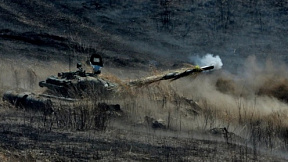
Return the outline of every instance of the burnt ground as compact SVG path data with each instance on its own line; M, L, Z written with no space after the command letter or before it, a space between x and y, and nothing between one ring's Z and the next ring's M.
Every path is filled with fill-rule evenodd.
M0 155L1 161L96 161L287 161L270 153L265 153L265 150L255 149L247 144L237 144L224 141L222 136L215 136L208 133L186 132L177 132L170 130L153 129L146 124L136 126L128 122L123 121L111 120L106 130L102 131L89 130L81 131L57 128L56 123L51 126L44 118L43 114L16 109L11 107L8 109L2 106L1 107L0 137L1 145Z

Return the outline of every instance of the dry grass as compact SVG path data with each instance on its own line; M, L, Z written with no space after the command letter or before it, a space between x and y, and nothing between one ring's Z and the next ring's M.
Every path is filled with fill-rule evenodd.
M168 130L173 131L173 135L185 132L195 132L196 134L202 132L207 135L211 129L218 128L227 128L229 135L221 137L229 143L235 143L251 147L255 152L253 156L258 157L260 148L267 148L273 152L287 150L288 135L287 110L287 104L276 99L255 93L239 93L243 82L228 78L229 75L216 73L207 75L200 75L196 78L187 77L172 82L168 81L162 81L144 85L137 87L130 87L123 81L113 74L101 74L101 77L114 83L122 88L118 91L119 95L110 100L95 100L94 104L86 104L92 101L82 101L72 106L68 107L60 103L59 109L51 116L43 117L41 121L46 130L60 129L79 130L85 131L90 130L104 130L108 127L114 125L108 120L108 116L104 116L97 105L102 102L113 103L119 103L125 115L120 120L127 122L131 125L138 126L140 130L151 130L151 128L145 120L146 116L162 122ZM33 80L28 79L26 84L34 83L33 76L37 78L39 71L32 68L25 73L14 67L14 73L10 74L15 83L9 86L29 88L21 82L27 77ZM157 70L150 72L154 75L158 73ZM1 68L8 68L1 63ZM95 123L101 123L101 118L103 122L101 126ZM8 79L2 76L1 79ZM263 78L265 73L261 73ZM246 82L246 86L250 84ZM239 94L247 94L244 96ZM98 97L90 97L94 99ZM212 138L218 139L212 136Z
M241 154L234 152L236 154L234 159L248 158L249 159L259 157L260 152L257 151L260 145L265 145L273 150L276 149L285 149L285 145L283 145L283 134L285 130L282 123L285 117L280 115L278 112L265 117L258 116L250 114L246 116L242 115L242 122L238 123L240 117L229 111L223 112L213 105L209 105L208 101L198 102L202 109L198 115L193 115L187 116L188 111L184 108L190 107L185 102L179 99L175 100L177 97L177 93L173 92L173 86L166 86L170 84L166 82L163 83L155 84L150 87L144 87L137 89L133 89L133 91L137 91L136 96L125 96L120 104L126 117L120 120L128 120L129 125L121 126L117 129L123 129L128 126L128 130L131 125L141 124L139 126L131 126L136 129L133 132L142 131L146 132L152 129L148 127L141 128L141 125L145 126L144 119L145 116L149 116L159 120L163 120L168 129L173 131L170 136L175 136L179 133L190 132L194 135L198 133L207 131L215 127L227 127L229 132L235 133L237 135L239 128L245 128L246 125L247 136L241 142L247 143L247 150L251 150L249 145L253 145L253 140L257 147L255 147L256 153L251 155L251 151ZM64 108L57 112L53 118L47 118L46 122L42 121L47 131L51 125L48 122L55 120L51 130L63 129L64 130L80 130L85 131L93 129L91 121L97 116L94 111L90 111L88 107L83 107L83 103L79 103L79 105L68 109ZM238 143L239 141L236 135L229 139L229 143ZM174 151L170 150L171 155L170 155L169 159L179 160L180 157L174 155ZM160 135L155 135L155 137L146 137L146 141L153 141ZM100 152L100 158L108 157L104 152ZM177 143L173 144L169 144L169 147L176 148ZM212 154L208 153L209 157L211 160L215 158ZM115 158L122 153L111 151L115 153ZM186 150L190 150L190 145L186 143ZM211 143L206 149L211 148L213 151L213 146ZM225 146L215 145L220 148L216 150L225 148ZM114 126L108 122L108 127ZM132 152L134 152L135 146L132 147ZM204 147L204 143L198 146ZM195 159L195 157L189 157L189 159ZM125 137L119 135L120 139ZM281 132L280 134L276 134L275 132ZM249 133L252 130L257 130L257 132L253 131ZM280 120L271 120L275 118ZM27 113L27 117L29 117L29 113ZM217 138L212 136L212 138L218 139ZM245 150L245 147L240 149ZM244 132L239 131L240 134ZM121 125L120 122L117 126ZM183 157L188 158L186 155ZM180 154L185 152L177 153ZM118 148L123 151L123 149Z

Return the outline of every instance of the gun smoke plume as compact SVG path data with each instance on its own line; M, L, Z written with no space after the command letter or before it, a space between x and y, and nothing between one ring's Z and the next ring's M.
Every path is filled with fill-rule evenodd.
M198 56L194 56L190 57L191 62L192 62L197 65L201 66L214 65L214 68L217 69L221 69L223 65L221 58L217 55L215 56L212 54L207 54L203 57Z

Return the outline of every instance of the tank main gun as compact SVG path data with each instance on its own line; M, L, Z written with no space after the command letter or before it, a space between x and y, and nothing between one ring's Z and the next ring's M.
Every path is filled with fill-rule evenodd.
M128 83L128 85L133 86L140 86L147 85L152 83L157 82L164 80L172 80L172 81L188 76L196 73L200 73L204 71L208 71L214 69L214 66L212 65L210 66L206 66L200 67L196 66L191 68L186 68L182 69L174 70L174 72L170 72L162 74L151 76L144 78L133 80Z

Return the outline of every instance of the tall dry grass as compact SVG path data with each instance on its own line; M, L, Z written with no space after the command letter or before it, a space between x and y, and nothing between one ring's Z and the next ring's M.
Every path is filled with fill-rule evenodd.
M163 122L172 130L182 131L206 132L215 128L226 128L232 138L228 139L232 142L241 142L255 149L255 156L258 148L268 148L273 151L278 150L287 150L288 130L287 112L288 108L287 101L282 98L286 96L286 86L285 81L288 77L284 64L273 65L273 61L269 60L263 64L258 63L255 57L248 58L248 59L242 72L234 75L227 72L219 71L212 72L211 74L205 74L194 77L188 77L173 82L163 81L140 87L131 88L135 95L133 97L129 96L123 98L123 109L130 115L129 119L133 122L139 123L144 121L146 115ZM193 100L201 109L196 113L190 113L196 108L189 104L186 100Z
M286 86L285 81L288 77L285 65L279 66L282 68L272 69L275 67L271 61L261 65L258 65L256 58L249 58L243 71L236 75L221 71L217 71L201 75L183 78L175 81L161 81L138 87L128 85L126 80L120 79L116 76L112 74L103 74L100 76L117 84L119 88L116 92L113 98L107 99L96 100L92 107L86 107L80 106L88 104L80 103L67 109L61 109L49 119L54 125L61 124L56 127L84 130L99 128L95 123L102 123L103 129L110 124L103 112L96 113L100 110L98 104L102 102L109 103L119 103L125 115L120 119L127 121L130 125L141 126L137 129L142 129L142 126L147 124L145 120L147 116L164 124L168 130L176 132L202 132L207 133L212 129L216 128L227 129L229 135L223 136L230 142L240 142L252 147L257 155L257 150L263 146L271 150L287 150L288 138L288 128L287 115L288 107L285 99L278 96L285 96L285 90ZM35 88L33 84L45 76L59 72L59 68L53 70L52 66L37 68L38 66L27 65L25 61L21 64L1 62L1 89L8 87L28 89ZM160 74L153 68L151 75ZM101 116L96 114L102 114L103 118L96 118ZM44 120L48 126L47 120ZM95 128L90 126L94 124Z

